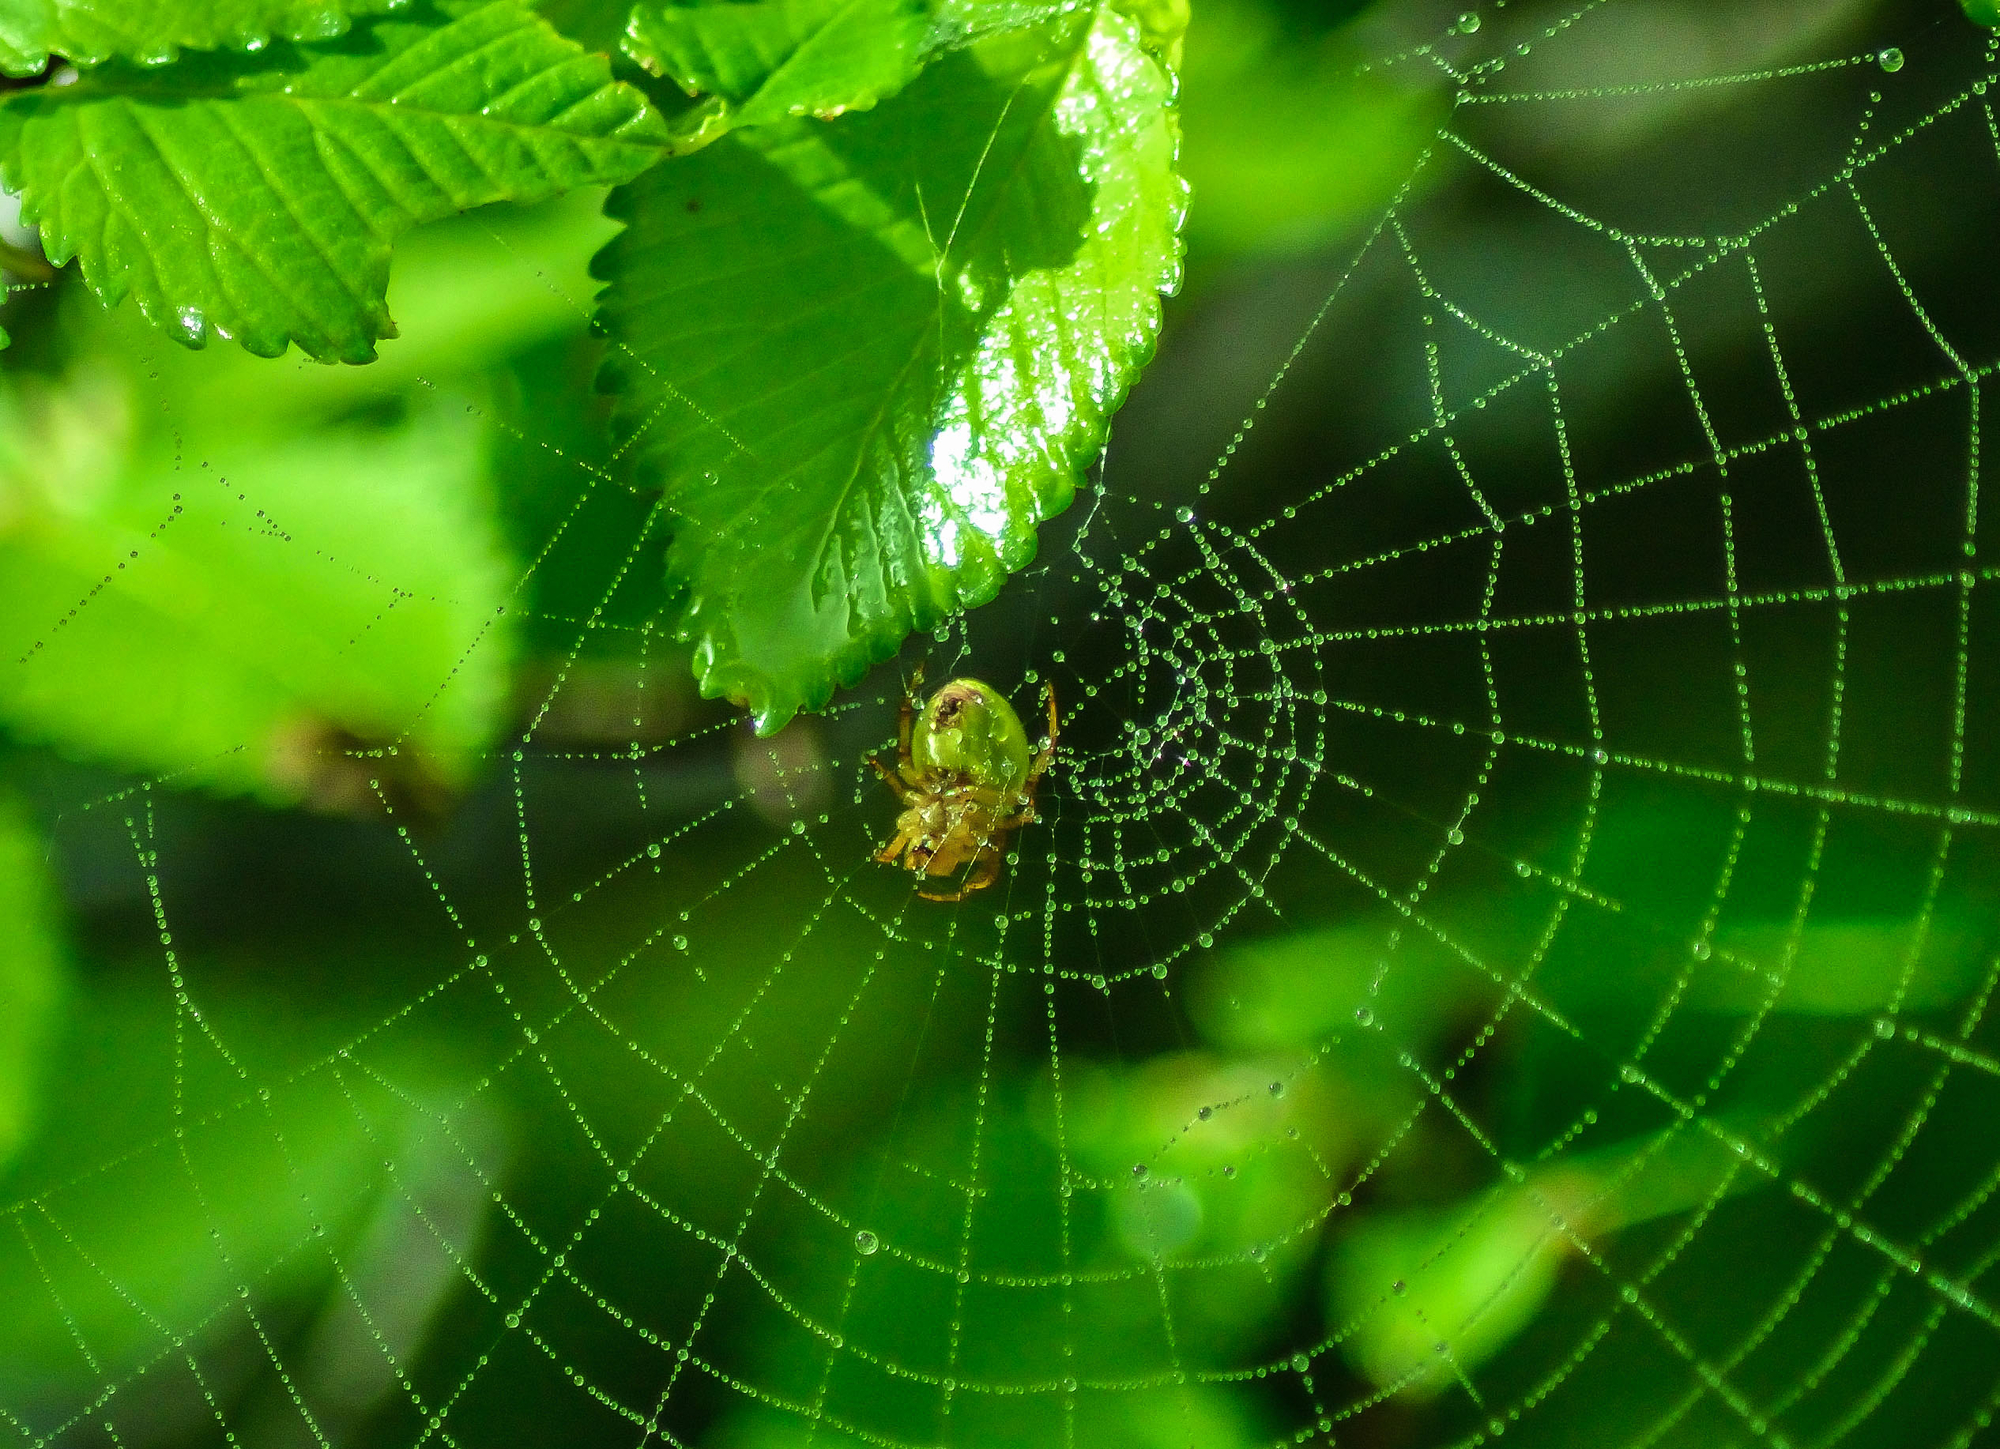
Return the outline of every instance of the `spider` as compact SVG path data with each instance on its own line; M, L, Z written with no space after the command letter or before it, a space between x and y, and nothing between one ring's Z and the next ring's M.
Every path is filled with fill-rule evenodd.
M898 763L893 769L874 758L869 762L905 807L896 824L896 835L875 855L878 862L903 865L929 883L970 865L970 872L954 892L918 890L925 899L954 902L990 885L999 877L1004 840L1010 832L1038 818L1033 805L1036 786L1055 758L1058 721L1053 685L1044 686L1049 731L1038 752L1030 756L1026 734L1014 709L998 691L978 679L955 678L939 688L917 714L921 670L911 682L899 712Z

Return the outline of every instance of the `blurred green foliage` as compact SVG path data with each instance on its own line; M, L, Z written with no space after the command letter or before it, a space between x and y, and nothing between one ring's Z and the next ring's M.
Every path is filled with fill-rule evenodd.
M11 792L0 796L0 942L0 998L7 1006L0 1020L0 1173L6 1169L39 1123L39 1104L48 1073L46 1054L65 1003L68 961L46 860L47 845Z
M1190 246L1198 263L1212 265L1243 256L1284 256L1308 253L1357 226L1370 224L1410 181L1417 161L1433 144L1449 108L1449 92L1431 79L1365 69L1352 37L1337 26L1339 6L1302 23L1268 0L1204 0L1190 32L1183 74L1184 169L1196 200L1191 212Z
M865 863L882 802L838 799L825 781L893 725L804 719L767 747L695 700L653 483L633 472L684 398L717 381L701 336L768 329L799 235L855 199L771 179L808 124L756 112L762 90L701 82L768 129L651 172L604 215L602 190L449 220L404 238L386 298L402 332L366 370L182 350L68 282L17 289L3 313L19 341L0 380L0 763L0 1180L20 1231L1 1246L0 1402L39 1426L109 1383L189 1443L213 1422L146 1394L188 1358L237 1366L213 1391L248 1440L294 1426L261 1352L353 1442L409 1442L426 1432L401 1375L511 1395L454 1402L459 1443L503 1442L535 1413L589 1443L634 1426L581 1418L557 1356L643 1406L684 1351L755 1387L703 1403L699 1443L748 1449L891 1440L1153 1449L1268 1444L1308 1401L1388 1405L1383 1443L1468 1433L1456 1388L1538 1382L1537 1323L1574 1348L1591 1291L1651 1310L1655 1253L1685 1227L1748 1262L1777 1235L1750 1218L1810 1170L1844 1182L1925 1112L1966 1136L1991 1120L1912 1069L1867 1067L1866 1049L1974 997L1991 973L1990 900L1972 892L1904 909L1905 839L1870 840L1809 870L1818 903L1752 874L1716 920L1718 809L1549 792L1518 828L1533 846L1427 890L1427 934L1379 907L1316 899L1202 952L1163 992L1168 1026L1122 1019L1074 1048L1038 1034L1042 978L999 968L973 911L924 917ZM1410 175L1451 104L1443 82L1359 71L1348 13L1208 0L1188 30L1179 114L1193 194L1194 306L1234 322L1232 284L1365 228ZM855 268L820 277L830 333L864 347L887 322L931 324L939 279L895 250L925 218L870 216ZM979 168L921 83L871 113L895 138L854 165L880 182L929 137L926 165ZM796 416L801 469L829 444L773 379L797 339L780 335L724 389L773 438ZM742 246L699 239L730 203L775 196L778 254L750 281L729 278ZM1867 1133L1784 1134L1828 1086L1880 1069ZM725 563L729 582L785 603L814 580L759 533ZM1112 261L1128 308L1148 306L1168 251L1161 172L1144 238ZM954 277L973 320L1038 239L1025 222ZM625 421L592 388L606 346L588 331L593 253L611 282ZM1034 92L1034 55L1014 69L939 66L932 80L1010 107ZM1693 1127L1661 1104L1693 1095L1752 1039L1763 1049ZM1128 374L1151 344L1131 319L1075 338L1078 372L1114 337ZM1918 1165L1921 1198L1956 1202L1971 1153ZM1446 1100L1478 1047L1485 1076L1454 1087L1501 1124L1477 1142ZM662 322L614 299L639 284L699 291ZM594 7L551 2L551 22L596 45L618 33ZM1563 1406L1583 1443L1622 1402L1618 1384ZM837 810L844 857L778 851ZM1531 988L1590 1045L1509 1018ZM840 109L814 79L770 106ZM1008 483L1007 526L1051 510ZM732 6L750 26L825 7ZM1526 988L1463 943L1536 967ZM1535 883L1564 896L1565 957ZM1174 6L1152 6L1150 44L1178 33ZM1591 879L1569 878L1581 816ZM1135 58L1133 28L1088 39ZM1119 291L1070 256L1079 290Z

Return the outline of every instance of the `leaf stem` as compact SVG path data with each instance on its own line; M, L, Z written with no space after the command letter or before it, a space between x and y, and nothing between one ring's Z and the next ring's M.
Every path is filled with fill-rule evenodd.
M0 269L26 282L47 282L55 279L57 271L45 258L30 250L20 247L0 238Z

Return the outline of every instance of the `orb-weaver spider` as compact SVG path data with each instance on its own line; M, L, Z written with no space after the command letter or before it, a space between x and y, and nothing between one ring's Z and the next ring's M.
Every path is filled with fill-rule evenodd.
M1034 804L1036 785L1055 759L1058 721L1053 685L1044 687L1049 732L1032 757L1021 721L1003 694L978 679L957 678L940 687L918 713L916 695L922 672L912 679L899 710L898 763L893 769L874 758L869 762L905 807L896 824L896 834L874 857L882 863L901 864L928 882L953 875L969 864L970 872L954 892L918 890L925 899L954 902L991 885L999 876L1004 842L1012 831L1037 819Z

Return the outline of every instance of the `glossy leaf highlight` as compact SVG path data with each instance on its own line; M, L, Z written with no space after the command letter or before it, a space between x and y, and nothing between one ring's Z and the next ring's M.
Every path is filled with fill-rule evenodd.
M611 209L629 228L598 257L602 322L616 342L605 384L621 395L620 428L664 487L679 524L668 567L688 597L681 637L693 643L703 693L744 702L767 734L894 652L907 634L988 599L1034 555L1036 525L1062 509L1157 333L1161 292L1175 285L1184 190L1176 174L1170 78L1128 17L1109 7L981 41L938 59L894 99L834 123L801 120L740 131L613 194Z

